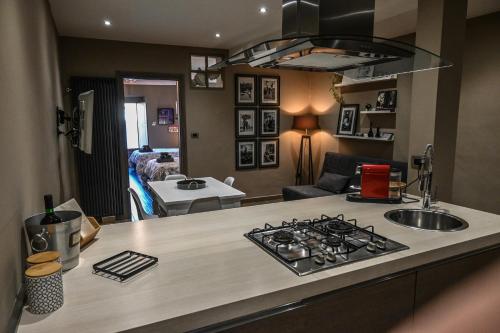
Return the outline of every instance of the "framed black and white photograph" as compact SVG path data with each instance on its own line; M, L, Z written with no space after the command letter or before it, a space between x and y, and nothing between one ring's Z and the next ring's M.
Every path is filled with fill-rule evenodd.
M249 169L253 169L257 167L257 140L236 140L236 169L239 170Z
M342 135L355 135L356 132L357 122L359 111L359 104L342 104L340 110L337 130L337 134Z
M235 108L235 116L236 124L235 122L236 136L238 138L249 138L256 137L258 132L257 125L258 125L257 118L257 108Z
M267 139L269 140L264 139L259 141L259 153L260 151L259 166L260 168L264 168L279 167L279 139Z
M378 110L387 110L394 111L397 105L397 90L388 90L384 91L380 91L378 94L376 106L377 111Z
M275 137L279 136L280 130L280 108L268 108L264 107L260 109L260 114L259 119L260 117L259 135L262 137Z
M257 105L258 96L257 81L257 76L251 75L244 75L237 74L235 77L235 105Z
M267 105L278 106L280 103L280 76L260 76L260 105Z

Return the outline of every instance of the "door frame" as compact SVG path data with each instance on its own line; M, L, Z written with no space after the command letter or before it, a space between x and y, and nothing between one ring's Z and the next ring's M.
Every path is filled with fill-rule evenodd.
M131 213L130 196L127 189L129 188L128 165L128 153L126 139L126 128L124 108L125 100L123 79L128 78L158 80L170 80L178 82L178 101L179 123L180 131L179 135L180 163L180 173L187 174L188 167L187 156L186 114L185 105L185 82L183 74L154 73L150 72L139 72L117 71L116 76L118 95L118 111L119 145L122 174L123 195L122 199L124 204L124 217L130 220Z

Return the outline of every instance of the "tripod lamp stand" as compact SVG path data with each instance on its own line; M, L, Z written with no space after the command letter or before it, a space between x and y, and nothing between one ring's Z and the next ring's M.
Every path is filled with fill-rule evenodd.
M308 132L319 129L319 118L317 115L307 114L305 115L294 116L292 129L296 130L305 131L305 135L302 135L299 152L299 156L296 173L296 185L303 185L303 176L307 176L305 184L313 184L314 180L314 175L311 142L311 137ZM306 168L304 168L304 164L306 164ZM306 158L308 162L305 162Z

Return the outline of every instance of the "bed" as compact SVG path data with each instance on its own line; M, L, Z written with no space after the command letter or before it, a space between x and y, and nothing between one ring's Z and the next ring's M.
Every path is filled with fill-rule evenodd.
M146 165L144 169L143 173L141 177L142 182L144 183L148 181L160 181L164 180L167 175L178 174L180 173L179 162L179 158L174 156L174 162L159 162L155 159L149 160Z
M142 176L143 173L148 161L156 159L160 157L161 153L167 152L175 158L179 158L179 150L175 148L156 148L151 152L140 152L139 149L133 151L129 158L129 167L135 168L136 172L138 176Z

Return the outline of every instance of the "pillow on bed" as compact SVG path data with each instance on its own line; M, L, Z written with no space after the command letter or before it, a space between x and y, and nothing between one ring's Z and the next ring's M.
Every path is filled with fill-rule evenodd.
M343 191L350 179L350 177L332 173L326 172L320 177L316 186L316 187L334 193L338 194L343 192Z

